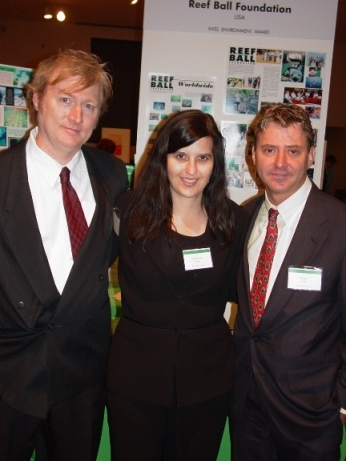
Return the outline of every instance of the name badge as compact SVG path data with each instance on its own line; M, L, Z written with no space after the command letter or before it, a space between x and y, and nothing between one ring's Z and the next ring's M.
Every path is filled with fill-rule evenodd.
M210 248L200 248L202 249L183 250L183 255L185 267L186 271L213 267Z
M290 267L288 270L288 288L298 290L317 291L321 291L322 279L322 269L314 267L304 267L300 268Z

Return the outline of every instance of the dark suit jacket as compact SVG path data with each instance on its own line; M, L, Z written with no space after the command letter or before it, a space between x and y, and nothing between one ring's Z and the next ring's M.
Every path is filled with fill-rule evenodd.
M0 154L0 355L0 397L10 406L24 413L44 418L50 405L61 402L104 380L107 352L109 345L110 317L108 290L108 272L114 235L112 231L112 207L118 194L128 186L125 164L106 153L87 147L82 147L86 161L96 202L96 209L88 233L72 269L62 294L56 288L40 236L28 183L26 167L25 142L21 144Z
M260 326L255 330L250 308L247 245L249 236L264 196L257 198L245 206L250 215L250 223L246 238L238 283L239 308L235 328L235 338L237 351L236 366L236 378L232 422L236 423L241 416L249 385L253 374L271 417L279 428L302 436L310 430L315 436L338 417L339 402L346 409L346 337L346 205L323 193L313 184L300 220L271 292ZM314 266L323 269L321 291L300 291L287 288L288 269L290 267Z

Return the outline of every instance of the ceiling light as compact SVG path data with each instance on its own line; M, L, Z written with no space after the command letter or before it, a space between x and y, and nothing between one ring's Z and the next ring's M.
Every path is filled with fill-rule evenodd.
M64 21L66 17L64 12L62 11L60 11L58 12L56 17L58 21L62 22Z
M49 7L45 7L45 11L44 18L47 19L52 19L53 15L52 15L50 10Z
M132 5L137 4L138 0L133 0L129 3Z

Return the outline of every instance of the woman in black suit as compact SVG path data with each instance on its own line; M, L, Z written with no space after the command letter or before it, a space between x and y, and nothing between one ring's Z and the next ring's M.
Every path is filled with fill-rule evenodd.
M122 296L123 316L118 325L112 341L108 369L108 409L112 449L112 461L158 461L165 460L214 461L217 457L227 415L233 381L234 359L234 345L231 331L223 316L226 302L236 299L236 277L246 221L245 212L227 197L223 138L212 117L198 110L186 110L173 115L162 126L133 191L123 194L117 203L116 229L120 242L119 277Z

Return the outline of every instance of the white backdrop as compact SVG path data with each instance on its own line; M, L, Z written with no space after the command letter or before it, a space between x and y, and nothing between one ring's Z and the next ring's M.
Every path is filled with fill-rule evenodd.
M284 4L271 4L256 0L252 0L251 5L240 2L196 2L188 0L146 0L145 7L137 141L136 165L151 147L150 139L154 138L157 125L171 112L191 107L200 108L214 116L227 141L226 153L230 179L229 186L231 198L239 203L258 193L257 186L251 179L254 173L246 164L249 158L242 143L234 143L234 133L238 131L238 135L247 127L262 104L283 100L286 89L311 95L301 103L309 112L313 126L316 130L316 160L313 173L313 181L321 187L324 156L324 139L327 111L337 5L337 0L308 0L301 2L286 0ZM238 92L246 96L245 110L238 110L233 100ZM302 76L295 80L290 79L288 67L299 65ZM319 99L311 99L313 92L318 94ZM252 11L256 6L263 11ZM285 11L285 13L274 12L275 9Z

